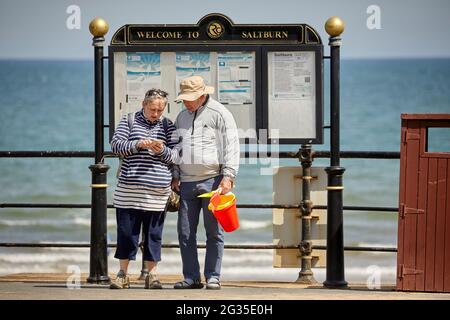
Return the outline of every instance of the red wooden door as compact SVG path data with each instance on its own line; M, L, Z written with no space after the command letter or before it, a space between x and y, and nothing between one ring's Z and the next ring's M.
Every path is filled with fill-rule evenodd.
M450 152L448 145L431 147L431 138L430 131L439 128L446 128L441 133L447 134L450 130L450 114L402 114L399 205L398 230L397 281L397 290L417 291L450 292ZM443 138L450 141L450 134Z

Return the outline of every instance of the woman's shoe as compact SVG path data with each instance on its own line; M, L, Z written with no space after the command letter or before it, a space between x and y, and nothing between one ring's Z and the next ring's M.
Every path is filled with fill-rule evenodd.
M114 279L110 285L110 289L129 289L130 287L130 281L128 276L121 270L120 270L115 280Z
M146 276L145 280L145 284L144 288L147 289L161 289L163 288L161 283L158 279L157 276L150 273Z

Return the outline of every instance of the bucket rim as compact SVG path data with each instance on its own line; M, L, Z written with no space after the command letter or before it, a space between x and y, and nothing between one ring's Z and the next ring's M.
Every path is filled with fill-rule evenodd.
M236 197L233 193L229 193L231 194L219 195L219 197L230 197L230 200L229 200L224 203L219 204L215 209L214 206L211 202L210 204L213 210L211 211L222 211L222 210L230 208L236 205Z

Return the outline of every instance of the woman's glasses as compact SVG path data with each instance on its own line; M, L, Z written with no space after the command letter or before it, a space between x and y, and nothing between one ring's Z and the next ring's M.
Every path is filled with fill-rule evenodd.
M148 98L152 96L160 96L164 98L168 96L168 93L162 90L158 89L151 89L147 91L145 95L145 98Z

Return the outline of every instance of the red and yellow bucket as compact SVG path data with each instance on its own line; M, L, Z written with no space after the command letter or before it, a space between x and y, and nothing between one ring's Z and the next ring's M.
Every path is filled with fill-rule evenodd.
M237 212L236 201L236 196L230 192L226 194L222 195L216 192L211 197L208 209L212 211L214 215L220 224L226 232L231 232L239 228L239 221Z

